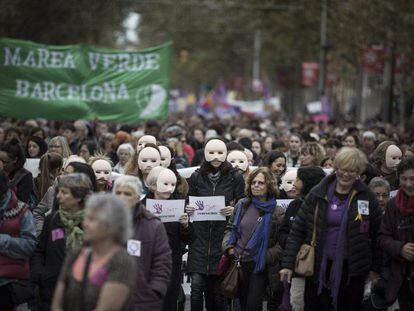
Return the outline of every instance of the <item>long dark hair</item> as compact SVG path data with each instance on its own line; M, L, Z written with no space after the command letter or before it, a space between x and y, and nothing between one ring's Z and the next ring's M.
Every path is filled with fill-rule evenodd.
M13 170L12 170L10 175L14 175L15 172L21 169L24 165L26 161L26 157L25 156L24 151L19 141L15 138L5 142L1 148L1 150L7 153L8 157L16 161L13 166Z

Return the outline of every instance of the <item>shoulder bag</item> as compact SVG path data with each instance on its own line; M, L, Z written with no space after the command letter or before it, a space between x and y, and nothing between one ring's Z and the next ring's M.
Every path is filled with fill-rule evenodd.
M312 239L310 244L305 244L307 243L302 244L297 255L295 265L295 273L301 276L306 277L312 276L314 273L315 254L316 238L316 227L317 217L319 209L319 203L317 203L314 216L313 228Z

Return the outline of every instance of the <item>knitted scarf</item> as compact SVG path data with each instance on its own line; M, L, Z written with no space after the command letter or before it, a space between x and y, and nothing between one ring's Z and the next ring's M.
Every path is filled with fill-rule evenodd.
M414 214L414 196L409 196L400 188L397 193L396 198L396 204L401 214L405 215L410 214Z
M66 233L66 244L67 248L73 250L81 246L83 242L84 233L81 227L81 224L84 218L85 212L83 209L79 211L74 213L68 212L60 208L58 211L61 220L65 227Z
M345 255L348 241L347 238L348 212L348 204L349 206L353 190L351 190L347 197L346 201L343 203L345 207L342 218L338 236L336 252L336 256L332 264L330 272L330 276L328 282L326 280L325 275L326 277L327 261L328 261L326 251L323 252L321 266L319 274L319 282L318 295L322 293L322 288L325 287L329 289L331 293L332 301L333 306L335 311L338 310L337 302L339 293L339 288L342 280L343 264L345 259ZM337 181L335 178L334 182L329 185L328 188L327 194L329 205L332 204L334 196L334 192L336 188Z
M270 233L273 213L276 207L276 199L272 198L267 201L261 201L253 196L252 201L253 205L260 211L264 213L261 221L257 226L253 234L246 247L256 263L254 271L255 273L261 271L265 268L266 260L266 254L268 247ZM232 229L230 238L227 245L234 245L237 240L241 236L240 229L242 206L237 210L232 226Z

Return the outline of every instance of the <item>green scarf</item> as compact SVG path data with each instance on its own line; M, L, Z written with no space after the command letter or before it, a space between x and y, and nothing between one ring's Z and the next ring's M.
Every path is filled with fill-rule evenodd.
M59 208L58 212L61 220L65 227L66 231L66 244L67 248L73 250L81 246L83 242L84 232L80 226L83 220L85 215L85 211L83 209L79 211L74 213L66 211L60 208Z

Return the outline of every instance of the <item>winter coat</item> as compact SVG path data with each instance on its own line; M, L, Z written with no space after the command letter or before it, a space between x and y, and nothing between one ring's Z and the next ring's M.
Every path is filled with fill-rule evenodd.
M37 242L35 232L33 217L27 206L24 202L18 201L15 195L11 194L12 197L7 206L0 208L0 283L4 285L16 279L29 279L29 259L32 255L36 247Z
M217 274L217 266L222 253L221 246L227 221L200 221L193 223L197 239L189 246L188 263L188 273L199 273L209 275L213 275ZM189 196L225 196L225 206L233 205L244 196L244 187L245 187L243 175L237 170L232 168L229 163L230 167L226 167L222 172L217 184L214 186L208 178L207 174L198 168L191 176L188 181L189 187Z
M134 210L134 219L133 221L134 227L132 240L137 240L141 242L141 255L135 257L137 262L137 278L136 289L133 300L133 310L146 311L152 311L161 310L163 299L166 293L170 278L172 265L171 252L166 231L163 224L159 218L148 212L142 204L138 203Z
M279 231L284 218L284 211L281 206L277 205L274 211L272 216L272 220L271 229L269 233L269 240L268 249L266 255L266 266L268 270L268 280L272 290L276 290L276 282L279 278L280 262L282 258L282 249L279 243ZM226 226L225 232L222 244L223 253L227 253L226 252L228 248L232 247L232 245L227 245L231 235L231 230L234 218L239 208L243 209L241 213L241 220L246 212L248 208L255 208L252 203L247 206L248 200L249 199L245 198L239 201L236 206L234 212Z
M46 217L42 231L38 239L38 245L36 249L35 254L32 260L32 277L35 283L39 286L40 298L42 306L45 307L50 306L52 300L55 287L67 252L65 227L60 218L59 213L56 211ZM58 232L64 234L53 234L53 232Z
M52 212L57 192L57 180L55 180L54 184L52 184L36 207L33 209L33 213L35 224L37 235L39 236L42 230L46 216Z
M303 198L298 198L291 202L286 210L283 221L279 233L279 241L282 248L285 249L287 240L292 226L295 218L296 218L298 212L303 202Z
M380 246L387 254L391 256L391 265L387 285L386 296L386 300L390 302L394 301L397 297L400 288L407 276L408 271L411 265L411 269L414 270L414 264L403 258L400 253L402 248L407 242L414 243L414 238L412 234L412 227L405 229L398 228L404 223L404 219L407 219L411 216L404 215L400 212L393 197L388 204L382 222L378 242Z
M379 272L381 264L381 257L379 248L377 246L377 241L381 219L381 211L375 196L369 188L358 179L354 183L348 210L347 241L348 267L349 277L358 276L367 276L370 271ZM314 275L318 276L322 260L327 227L327 220L329 205L327 197L328 186L334 181L336 175L331 175L326 177L316 186L311 191L306 197L295 219L287 241L284 256L282 262L282 268L287 268L294 271L296 257L300 247L304 243L310 243L312 237L315 207L319 204L319 210L316 223L316 239L315 262L315 270ZM361 233L361 221L357 219L358 213L358 200L369 201L369 215L362 215L363 220L369 222L369 229L367 233Z

